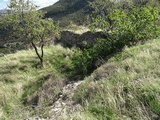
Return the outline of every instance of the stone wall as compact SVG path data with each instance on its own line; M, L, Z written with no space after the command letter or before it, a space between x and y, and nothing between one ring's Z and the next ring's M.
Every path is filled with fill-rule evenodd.
M102 32L98 32L92 33L89 31L85 32L81 34L76 33L72 31L69 31L65 30L67 31L62 31L61 34L61 38L59 39L55 39L55 37L52 41L48 41L50 42L45 44L48 45L53 44L52 42L54 41L55 44L61 44L62 46L71 48L74 47L80 47L78 48L83 49L87 47L92 47L96 42L98 37L99 38L103 38L105 37L103 33L102 35ZM12 41L13 42L4 43L0 45L1 48L8 48L17 47L21 46L25 44L25 42L20 42L22 41L18 42Z
M6 48L17 47L24 44L24 42L14 42L10 43L6 43L2 46Z
M91 33L90 31L86 32L82 34L78 34L70 31L62 31L61 33L61 37L60 39L56 39L55 42L56 44L60 44L65 47L78 47L82 49L83 49L87 46L90 47L94 45L94 43L96 43L97 38L102 38L106 37L102 34L102 32Z

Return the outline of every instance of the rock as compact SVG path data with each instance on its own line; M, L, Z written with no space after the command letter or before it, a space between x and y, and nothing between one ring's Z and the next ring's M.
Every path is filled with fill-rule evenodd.
M76 103L72 100L72 97L74 93L74 92L77 88L80 85L85 81L76 81L78 82L73 82L68 84L64 86L62 90L62 94L60 96L59 94L59 99L55 101L51 107L51 110L49 111L49 115L51 115L51 117L46 119L42 119L42 118L38 116L29 118L28 120L55 120L60 117L63 116L72 116L72 113L76 111L77 111L81 112L80 107L82 106L78 104L74 104Z
M61 114L66 115L68 115L72 113L74 111L72 110L76 110L73 108L77 108L75 107L79 105L75 105L73 99L72 101L72 97L74 93L74 92L77 88L79 85L83 83L83 81L78 81L78 82L67 84L67 85L63 87L62 96L54 103L52 107L53 107L51 111L50 112L52 115L52 119L56 119L57 117L63 115ZM65 96L65 100L64 98Z
M2 57L6 55L4 53L0 53L0 57Z
M56 43L54 44L58 44L58 43L66 47L80 47L78 48L82 49L86 48L91 47L96 43L98 37L99 38L104 38L105 36L102 32L90 33L92 32L88 31L82 34L78 34L71 31L62 31L61 33L61 37L60 39L56 39L54 42Z

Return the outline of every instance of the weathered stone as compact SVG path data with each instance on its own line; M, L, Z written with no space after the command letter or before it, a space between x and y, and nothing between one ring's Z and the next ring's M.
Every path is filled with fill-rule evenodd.
M61 37L60 39L56 39L55 42L57 45L58 43L66 47L80 47L78 48L82 49L86 48L91 47L97 42L97 38L103 38L106 36L101 32L90 33L92 32L90 31L86 32L82 34L78 34L70 31L62 31L61 33Z

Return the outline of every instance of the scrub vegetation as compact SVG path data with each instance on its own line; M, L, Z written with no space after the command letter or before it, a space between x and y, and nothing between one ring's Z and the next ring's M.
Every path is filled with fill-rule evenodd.
M92 10L91 19L89 26L82 27L82 26L71 25L65 28L74 31L82 31L78 29L85 28L93 33L99 31L101 35L92 46L87 44L87 41L84 41L84 48L73 47L71 48L53 44L53 40L61 37L60 32L59 23L55 22L50 18L45 18L43 11L37 11L35 7L30 0L25 1L21 0L11 0L7 15L0 15L0 40L19 42L15 40L23 42L22 47L24 46L25 50L21 50L17 47L12 48L17 52L13 53L5 53L5 48L0 48L4 53L0 55L0 119L5 120L11 120L34 119L34 117L45 119L56 119L101 120L110 120L114 119L121 120L129 119L138 120L153 120L160 119L160 53L160 41L159 36L160 32L158 0L122 1L118 2L107 0L94 0L87 3ZM62 115L55 112L61 110L61 111L67 109ZM68 13L67 8L71 8L65 4L64 10ZM79 1L73 1L73 5L77 5ZM60 0L59 3L64 2L63 0ZM58 102L58 108L55 107ZM55 8L58 12L58 7ZM60 105L59 101L63 102Z

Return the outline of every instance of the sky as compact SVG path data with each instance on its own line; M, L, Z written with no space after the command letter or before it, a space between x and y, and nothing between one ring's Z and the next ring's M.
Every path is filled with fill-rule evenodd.
M39 8L42 8L53 4L59 0L32 0L33 2L34 3L39 6L41 7ZM3 9L5 9L6 8L9 1L10 0L0 0L0 10Z

